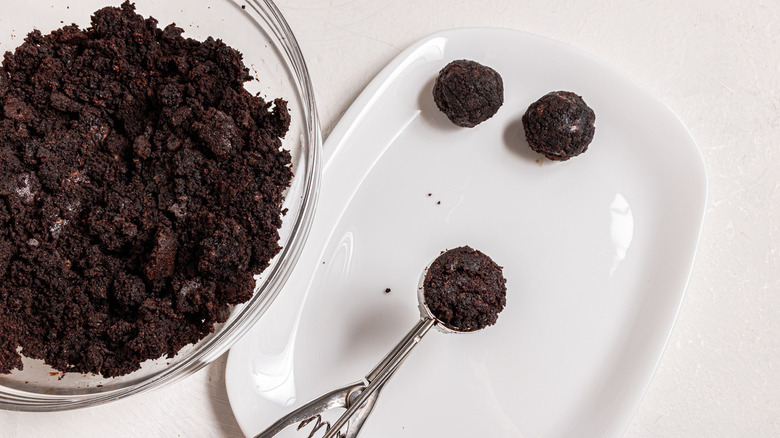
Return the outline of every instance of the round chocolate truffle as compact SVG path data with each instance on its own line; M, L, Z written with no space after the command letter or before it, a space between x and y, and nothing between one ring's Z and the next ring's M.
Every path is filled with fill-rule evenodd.
M503 82L501 76L491 68L469 60L456 60L448 64L440 71L434 84L433 93L434 100L439 109L456 125L471 128L495 115L503 103Z
M423 281L423 292L425 303L437 320L451 329L468 332L478 330L495 323L499 314L506 305L506 281L502 273L502 268L486 255L467 246L463 246L444 252L430 265Z
M586 151L593 138L595 131L595 113L584 101L582 97L572 92L564 91L557 91L549 93L530 105L528 109L522 118L526 138L530 147L535 151L544 155L550 160L565 161Z

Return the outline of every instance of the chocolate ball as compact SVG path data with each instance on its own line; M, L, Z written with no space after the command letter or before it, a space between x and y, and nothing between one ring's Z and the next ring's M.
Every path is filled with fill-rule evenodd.
M544 155L550 160L565 161L586 151L594 136L595 130L595 113L584 101L582 97L572 92L564 91L556 91L549 93L530 105L522 118L526 138L530 147L535 151Z
M491 68L469 60L457 60L450 63L440 71L434 85L433 92L434 101L439 109L455 124L462 127L473 127L495 115L503 103L503 82L501 76Z
M426 306L441 323L452 329L466 332L475 331L496 323L499 314L506 305L506 283L501 267L485 254L466 245L442 253L430 266L423 281L423 293Z

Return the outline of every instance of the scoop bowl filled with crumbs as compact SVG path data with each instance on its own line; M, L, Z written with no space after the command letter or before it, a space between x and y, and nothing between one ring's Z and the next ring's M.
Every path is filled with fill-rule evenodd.
M0 25L0 42L6 51L0 74L0 408L19 410L61 410L96 405L146 391L188 376L221 355L259 318L280 291L300 253L310 226L319 184L320 131L307 71L295 38L272 1L194 1L105 3L97 1L47 4L40 15L12 11Z

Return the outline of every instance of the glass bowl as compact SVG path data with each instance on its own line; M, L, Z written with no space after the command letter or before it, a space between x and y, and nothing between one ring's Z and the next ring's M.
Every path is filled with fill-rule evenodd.
M99 375L57 372L42 361L23 358L24 369L0 376L0 408L13 410L44 411L64 410L97 405L154 389L191 375L221 355L259 319L282 288L300 254L312 222L319 185L319 157L322 143L312 87L304 60L293 34L276 6L269 0L135 0L136 12L146 17L151 16L157 19L161 28L172 22L184 29L184 36L200 40L212 35L243 53L245 65L258 80L247 82L246 89L268 99L280 97L288 101L292 119L290 130L281 143L292 155L294 177L283 207L288 209L280 233L281 251L257 278L254 296L247 302L234 308L228 320L217 326L215 332L197 343L183 348L175 357L146 361L138 371L117 378L104 378ZM105 6L119 6L120 0L40 1L28 3L21 7L16 1L0 0L4 12L0 22L0 52L11 51L22 43L27 33L35 28L47 33L66 24L75 23L83 28L89 26L91 13Z

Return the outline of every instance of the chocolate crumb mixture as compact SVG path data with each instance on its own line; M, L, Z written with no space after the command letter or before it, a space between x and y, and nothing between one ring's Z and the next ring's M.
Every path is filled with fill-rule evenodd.
M247 301L254 291L253 275L261 272L277 252L284 191L291 181L290 154L279 148L290 122L285 100L277 99L270 103L249 94L242 85L251 78L239 52L212 38L202 42L182 38L182 29L170 25L161 30L153 18L143 19L127 1L120 8L108 7L94 13L91 27L83 30L72 24L45 36L34 30L13 53L6 53L0 72L0 373L22 368L21 355L41 359L58 370L117 376L135 371L143 360L175 355L180 348L203 338L228 317L230 305Z
M423 287L425 303L436 318L446 326L459 331L476 331L496 323L499 314L506 305L506 281L502 273L502 268L486 255L467 246L463 246L444 252L431 264L424 278Z

